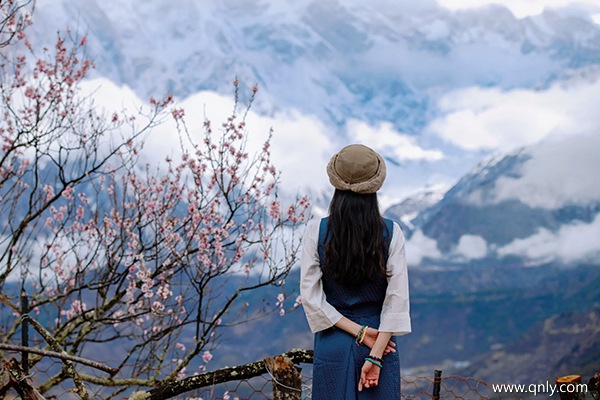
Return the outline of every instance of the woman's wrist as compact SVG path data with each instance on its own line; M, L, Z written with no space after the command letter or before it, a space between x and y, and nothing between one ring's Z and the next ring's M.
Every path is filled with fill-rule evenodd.
M386 347L391 339L391 333L385 332L379 332L376 340L371 350L370 354L375 356L379 358L382 358Z
M377 352L372 350L369 354L371 356L373 356L380 359L383 357L383 352Z
M362 325L355 338L356 343L357 345L361 345L363 342L366 334L369 328L368 326L364 325Z
M369 355L365 357L365 361L370 363L381 368L382 368L383 364L383 360L381 358L370 354L371 355Z

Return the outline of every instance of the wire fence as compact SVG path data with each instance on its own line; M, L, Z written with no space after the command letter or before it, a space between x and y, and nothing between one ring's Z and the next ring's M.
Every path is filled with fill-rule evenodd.
M428 400L451 399L477 400L484 399L510 399L514 397L509 394L495 392L491 384L475 378L452 375L436 379L436 375L432 372L431 376L401 376L402 394L402 400ZM273 385L275 380L266 367L263 374L252 378L232 381L193 390L172 398L183 400L252 400L273 399ZM60 360L47 358L42 362L37 363L28 374L34 385L40 385L61 371L63 366ZM74 392L75 387L72 381L66 380L43 395L46 400L74 400L79 398ZM302 374L301 399L312 399L312 370L309 365ZM106 397L101 388L95 388L92 384L88 389L93 399ZM0 398L12 400L20 398L12 388ZM127 399L130 393L124 392L118 398Z
M255 400L272 399L272 383L271 376L265 375L248 380L232 382L209 388L204 388L180 398L187 400ZM514 397L505 394L495 393L491 384L475 378L452 375L441 379L440 391L438 399L459 399L470 400L493 399L510 399ZM432 376L401 376L402 400L434 400L434 377L432 373ZM312 400L312 376L305 376L303 379L301 399Z

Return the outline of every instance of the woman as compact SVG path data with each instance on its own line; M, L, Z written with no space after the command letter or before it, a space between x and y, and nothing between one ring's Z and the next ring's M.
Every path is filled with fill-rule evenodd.
M336 189L329 208L329 217L309 224L304 235L301 265L301 291L303 306L311 329L315 334L312 400L335 399L347 400L360 399L400 399L400 365L394 337L411 332L407 270L404 247L404 237L398 225L381 217L376 194L385 180L386 168L383 157L364 145L349 145L332 157L327 167L330 182Z

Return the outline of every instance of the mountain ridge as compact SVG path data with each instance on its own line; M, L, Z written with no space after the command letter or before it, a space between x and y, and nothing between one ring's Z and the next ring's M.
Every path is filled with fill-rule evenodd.
M517 19L506 8L495 6L454 13L431 4L409 14L401 12L405 6L388 3L378 9L353 2L303 0L293 7L281 7L265 0L257 5L233 1L216 4L209 2L200 7L191 2L184 2L175 9L165 1L152 1L145 7L106 1L87 0L78 5L64 2L38 1L34 25L35 39L44 42L50 39L45 33L70 27L76 35L88 35L88 53L96 60L97 73L119 84L128 83L141 97L160 96L169 90L181 98L205 89L228 93L230 80L235 76L250 86L256 81L268 93L263 100L272 107L291 106L338 124L350 116L369 121L388 120L409 132L414 132L425 123L424 111L431 106L429 90L439 87L454 88L472 84L487 86L495 84L505 88L540 86L552 81L566 68L579 68L600 63L600 26L582 15L559 15L549 9L539 16ZM505 66L499 69L491 48L500 49ZM514 74L513 68L530 70L535 66L535 74ZM466 67L469 77L455 73ZM323 105L310 102L315 98L323 99Z

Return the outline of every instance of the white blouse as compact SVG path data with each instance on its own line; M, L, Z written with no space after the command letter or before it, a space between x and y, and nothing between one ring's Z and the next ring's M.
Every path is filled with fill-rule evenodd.
M315 219L308 224L304 234L302 245L300 290L302 299L302 303L310 328L313 333L332 327L342 318L342 314L327 302L321 279L322 273L319 263L319 257L317 248L318 242L320 219ZM405 238L398 224L394 222L393 234L389 249L389 255L387 264L388 278L388 285L381 315L380 325L377 329L383 332L390 332L394 335L403 335L411 332L411 325L409 309L409 291L406 259L405 254Z

